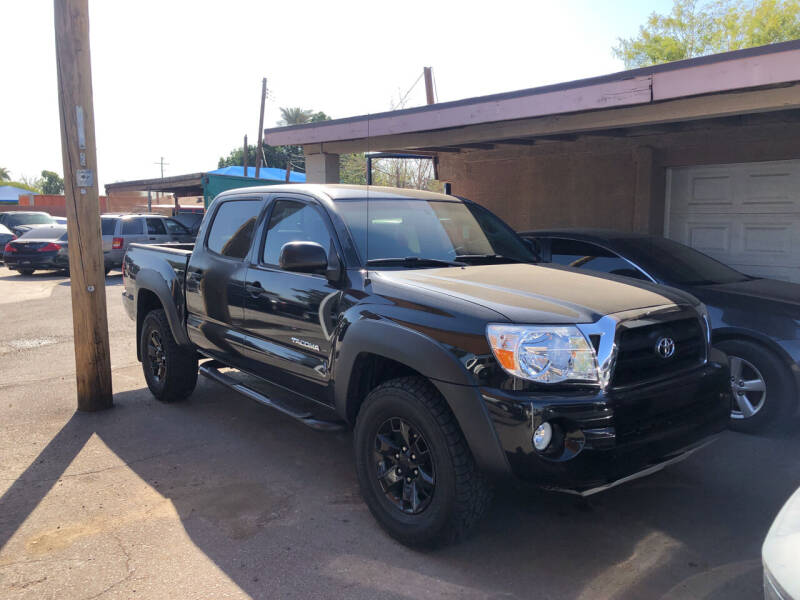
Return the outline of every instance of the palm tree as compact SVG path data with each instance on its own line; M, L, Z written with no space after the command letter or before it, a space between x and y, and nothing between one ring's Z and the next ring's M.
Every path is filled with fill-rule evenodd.
M10 180L10 173L8 169L3 167L0 167L0 181L3 181Z
M281 121L279 121L279 125L293 125L307 123L311 121L314 111L309 109L302 109L298 107L285 108L281 106L280 110L281 114Z

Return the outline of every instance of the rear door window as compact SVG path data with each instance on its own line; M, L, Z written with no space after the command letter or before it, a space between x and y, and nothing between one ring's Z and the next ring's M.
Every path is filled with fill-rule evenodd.
M649 280L635 265L616 254L606 249L594 244L582 241L555 238L551 240L551 261L561 265L605 273L624 276L644 280Z
M153 235L166 235L166 230L162 219L158 218L146 218L147 224L148 234Z
M123 220L122 235L139 235L143 233L142 219L135 218L133 219L129 219Z
M102 235L114 235L116 230L118 219L103 218L105 219L101 219L101 225Z
M262 207L262 200L233 200L223 202L217 210L207 237L206 245L209 250L221 255L239 259L243 259L248 253L257 221Z

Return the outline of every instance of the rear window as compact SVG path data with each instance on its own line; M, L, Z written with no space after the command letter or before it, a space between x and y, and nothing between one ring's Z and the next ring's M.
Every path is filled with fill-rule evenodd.
M122 231L122 235L137 235L143 233L142 219L138 218L129 219L123 220Z
M115 232L118 219L106 218L101 218L101 225L102 235L113 235Z
M216 253L233 258L243 259L248 253L256 223L263 203L258 200L237 200L222 203L216 213L207 238L207 248Z
M66 227L57 225L52 227L36 227L29 230L22 234L18 239L41 240L53 240L61 238L61 236L66 236L67 231Z

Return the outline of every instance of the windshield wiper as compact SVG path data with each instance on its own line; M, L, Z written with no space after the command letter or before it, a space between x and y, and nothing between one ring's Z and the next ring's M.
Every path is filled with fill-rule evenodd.
M499 260L515 262L522 262L517 259L515 259L498 254L466 254L462 255L458 255L455 257L459 260Z
M366 266L398 266L413 267L436 266L466 266L466 263L455 261L451 261L433 258L429 258L413 256L399 258L387 258L371 259L366 262Z

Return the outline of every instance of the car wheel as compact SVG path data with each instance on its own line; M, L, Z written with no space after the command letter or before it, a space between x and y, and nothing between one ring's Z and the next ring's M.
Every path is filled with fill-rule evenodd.
M196 386L198 371L197 355L194 351L179 347L173 336L163 308L149 312L145 317L141 331L140 345L144 375L151 393L158 399L164 402L170 402L183 399L190 395Z
M777 355L759 345L745 340L725 340L715 345L728 355L731 372L732 404L730 425L732 429L752 433L783 417L789 416L795 408L794 385L791 374Z
M104 274L107 275L108 275L110 271L111 271L113 267L111 266L105 266L104 270Z
M18 269L19 274L23 276L29 276L33 274L35 270L33 269Z
M477 471L471 453L453 414L440 394L429 382L420 377L403 377L385 382L370 392L359 412L355 428L354 444L357 474L362 495L372 514L389 535L406 545L421 547L441 546L463 538L484 514L491 501L491 489L483 475Z

